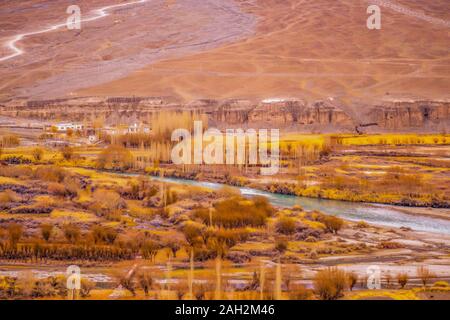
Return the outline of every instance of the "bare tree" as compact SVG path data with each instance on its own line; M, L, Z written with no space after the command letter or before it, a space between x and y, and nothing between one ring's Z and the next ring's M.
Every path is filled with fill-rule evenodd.
M424 287L426 287L427 283L433 278L437 276L436 275L430 271L427 267L423 266L421 266L417 268L417 275L418 277L421 281Z

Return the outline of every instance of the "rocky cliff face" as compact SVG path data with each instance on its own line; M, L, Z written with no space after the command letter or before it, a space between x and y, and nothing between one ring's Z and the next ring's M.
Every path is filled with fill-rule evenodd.
M256 126L288 128L295 127L309 127L313 126L320 127L351 127L353 124L353 119L337 106L329 102L318 102L309 104L302 100L291 99L283 101L264 101L257 104L243 103L223 104L212 113L212 119L219 123Z
M219 128L234 127L275 128L304 131L325 132L354 132L355 127L371 123L371 131L396 131L421 130L441 132L450 129L450 102L442 101L400 101L386 102L371 106L366 106L357 118L346 111L347 107L334 100L319 101L310 103L300 99L277 99L254 102L246 100L228 100L224 101L210 100L197 100L185 105L166 97L136 98L125 98L84 98L26 102L19 105L12 104L0 106L0 115L28 118L51 121L90 121L100 117L106 120L108 124L127 123L131 121L149 121L154 114L163 111L194 111L207 114L210 120L210 124Z
M375 122L381 127L386 129L397 130L404 128L442 127L448 126L450 121L450 102L419 101L409 102L393 102L383 105L372 107L369 113L370 119Z

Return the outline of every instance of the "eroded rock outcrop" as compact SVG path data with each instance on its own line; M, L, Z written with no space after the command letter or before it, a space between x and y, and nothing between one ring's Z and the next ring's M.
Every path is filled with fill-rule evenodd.
M448 126L450 119L450 102L418 101L398 101L375 106L370 111L368 115L372 121L376 122L380 128L395 130L400 130L403 128L410 128L439 127Z
M87 98L61 99L45 101L26 101L19 104L10 103L0 106L0 115L50 121L84 121L88 122L94 119L104 119L106 124L119 124L137 121L150 123L152 117L157 113L163 111L190 111L202 113L207 115L212 126L222 128L231 127L276 128L312 132L355 132L359 128L365 128L368 123L372 132L383 131L404 131L419 130L440 132L450 130L450 101L423 101L415 100L391 101L365 106L361 110L367 111L349 112L351 108L340 102L331 98L323 101L309 102L301 99L269 99L257 102L246 100L233 99L221 101L208 99L197 100L186 104L181 103L169 97L119 97L111 98L85 97Z

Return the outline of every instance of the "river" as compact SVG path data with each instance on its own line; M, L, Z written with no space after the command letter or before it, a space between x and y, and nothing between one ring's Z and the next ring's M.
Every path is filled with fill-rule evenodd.
M365 221L371 224L387 227L406 227L416 231L421 231L445 234L450 234L450 221L441 219L404 213L394 208L379 204L371 204L363 203L301 197L271 193L251 188L242 187L238 188L242 195L247 197L258 196L263 196L267 198L272 205L280 207L291 207L295 205L299 205L307 211L317 210L327 214L335 215L351 221ZM156 180L185 185L204 187L216 190L225 186L224 184L171 178L166 178L152 177ZM409 207L400 207L405 211Z

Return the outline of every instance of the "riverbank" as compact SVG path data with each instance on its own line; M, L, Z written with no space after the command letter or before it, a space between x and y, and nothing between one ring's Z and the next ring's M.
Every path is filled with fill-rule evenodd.
M317 186L310 188L303 188L299 187L299 183L282 181L276 178L272 179L260 178L233 177L228 175L208 175L203 172L199 173L185 172L174 169L154 168L146 168L145 173L149 174L154 177L158 177L162 176L185 180L192 180L200 182L225 184L234 187L258 189L262 191L276 194L318 199L335 200L347 202L362 203L369 205L384 205L401 210L401 207L411 208L411 210L406 209L401 211L409 214L418 215L423 215L446 220L450 220L450 205L447 201L434 203L423 203L411 201L404 199L399 201L392 198L384 198L383 195L366 195L362 192L359 196L355 194L350 194L346 192L339 193L334 189L323 189Z

